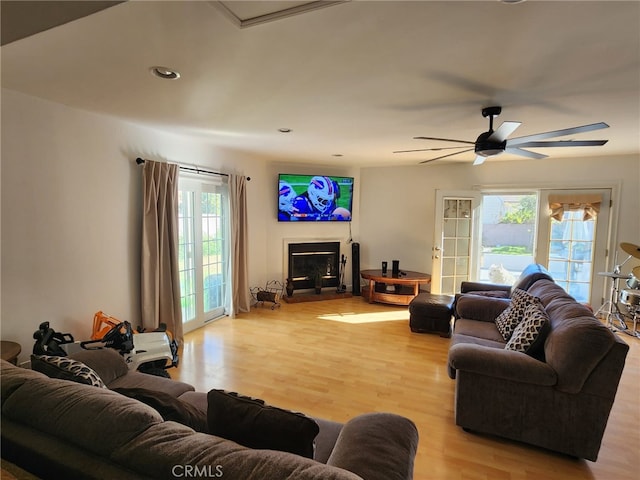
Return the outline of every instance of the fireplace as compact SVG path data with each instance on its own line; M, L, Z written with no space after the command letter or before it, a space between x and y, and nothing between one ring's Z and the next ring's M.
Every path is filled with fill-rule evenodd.
M306 242L304 243L289 243L288 248L288 276L292 281L294 289L314 289L316 274L321 275L322 287L339 287L340 249L340 242Z

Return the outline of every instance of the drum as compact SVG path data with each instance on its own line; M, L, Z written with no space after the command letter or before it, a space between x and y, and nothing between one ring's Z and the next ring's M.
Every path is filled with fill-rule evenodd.
M630 278L627 279L626 284L629 289L637 289L640 284L640 281L633 275L631 275Z
M640 290L636 289L623 289L620 294L620 301L626 305L631 306L636 306L640 305Z

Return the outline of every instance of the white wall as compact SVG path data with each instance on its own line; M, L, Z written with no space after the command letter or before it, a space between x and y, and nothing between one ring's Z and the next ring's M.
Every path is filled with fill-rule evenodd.
M264 162L236 152L221 151L203 140L141 127L111 118L73 109L2 89L2 274L1 339L20 342L23 349L21 360L27 358L33 345L32 336L40 322L49 321L56 331L72 333L78 341L88 339L94 313L100 309L137 326L139 319L139 251L141 191L141 169L134 163L136 157L196 164L221 171L242 174L253 178L248 184L248 202L252 248L249 260L251 278L265 279L267 225L274 215L264 205L263 198L272 194Z
M490 160L481 166L474 167L467 164L427 165L399 168L364 168L361 172L361 212L360 217L361 255L362 268L379 268L380 261L398 259L402 268L419 271L431 272L436 189L447 190L470 190L476 186L523 187L615 187L619 194L619 200L614 197L611 248L617 248L620 242L640 243L640 189L638 181L640 173L640 158L634 155L617 158L593 158L526 160L511 163ZM624 271L629 272L629 266L639 263L630 261ZM619 261L627 257L619 250Z
M348 260L344 283L351 287L351 237L361 245L361 268L377 268L382 260L400 259L401 268L431 272L435 189L467 190L476 185L560 185L563 181L587 186L620 185L620 198L615 225L614 247L622 241L640 244L639 192L640 164L638 157L527 161L510 164L489 161L481 167L462 165L436 165L394 168L344 168L317 166L293 166L216 148L203 139L164 132L77 110L2 89L1 293L0 316L2 339L20 342L25 360L32 349L32 335L40 322L49 320L57 331L72 333L79 341L89 337L93 314L99 309L136 324L139 317L139 250L141 173L134 161L136 157L196 164L252 177L247 189L250 239L249 268L250 286L261 286L271 279L284 280L284 241L338 239ZM280 172L355 176L354 221L350 223L277 223L277 176Z

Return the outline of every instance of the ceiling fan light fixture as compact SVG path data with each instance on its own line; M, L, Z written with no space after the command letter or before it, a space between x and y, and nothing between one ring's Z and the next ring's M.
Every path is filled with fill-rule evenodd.
M154 66L149 69L152 75L158 78L168 80L172 80L179 79L181 75L178 71L167 67L159 66Z

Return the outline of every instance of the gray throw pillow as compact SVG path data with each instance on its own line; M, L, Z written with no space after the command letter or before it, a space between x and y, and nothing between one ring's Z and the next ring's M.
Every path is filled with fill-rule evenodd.
M313 458L315 447L315 439L319 432L319 427L316 421L300 413L290 411L267 405L264 401L230 392L215 389L208 392L207 399L208 403L207 420L209 433L235 442L246 447L257 449L268 449L289 452L309 458Z
M59 356L37 355L31 355L31 365L32 369L43 373L49 377L73 381L79 383L95 386L102 388L107 388L102 380L95 371L80 361L74 360L67 357Z

